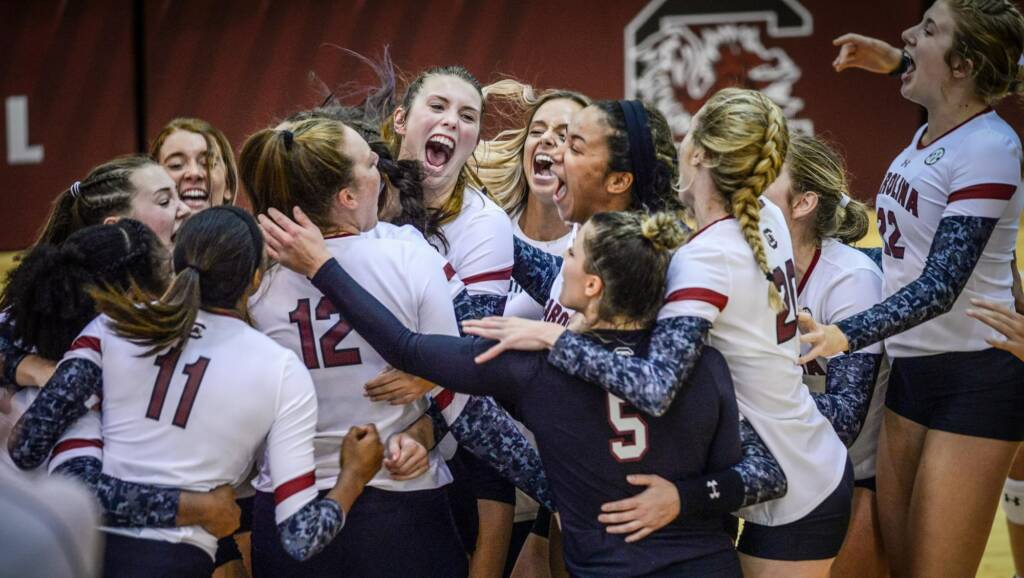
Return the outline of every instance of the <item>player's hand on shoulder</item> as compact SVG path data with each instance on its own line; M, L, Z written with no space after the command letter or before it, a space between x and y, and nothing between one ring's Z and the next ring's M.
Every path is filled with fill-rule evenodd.
M266 215L261 214L257 217L265 239L268 254L284 266L308 277L314 276L321 266L331 258L320 229L296 206L293 210L294 220L274 208L270 208Z
M364 396L375 402L387 402L393 405L402 405L411 403L423 397L433 388L434 384L426 380L399 370L388 368L366 383L364 387L365 391Z
M387 451L383 464L393 480L401 481L413 479L422 475L429 470L429 457L427 449L411 436L405 432L392 435L388 440Z
M1024 315L988 301L977 299L971 299L973 308L967 310L967 315L982 322L1003 334L1005 339L990 339L986 341L993 347L1009 352L1024 361Z
M465 333L497 341L495 345L475 358L476 363L484 363L495 358L506 350L537 351L551 348L566 328L555 323L523 319L515 317L488 317L480 320L468 320L463 322L462 326Z
M357 480L364 484L374 477L382 465L384 449L375 425L369 424L362 426L354 426L350 428L342 443L341 452L341 463L343 475L353 476Z
M222 485L207 493L182 492L182 499L187 499L185 494L190 494L199 500L200 525L217 538L222 538L233 534L240 526L241 511L237 503L234 488L229 485Z
M852 33L847 33L833 40L833 45L841 48L833 64L835 71L840 72L848 68L858 68L877 73L887 74L899 68L902 55L901 50L879 39Z
M798 363L802 365L810 362L819 357L830 357L846 351L850 347L847 338L836 325L824 325L817 323L807 311L801 311L798 315L798 321L800 333L800 343L812 345L807 354L799 358Z
M598 520L607 526L607 532L613 534L627 534L625 541L632 543L642 539L673 521L679 514L681 505L678 490L673 483L657 475L635 475L626 476L629 483L638 486L646 486L645 490L633 497L603 504Z

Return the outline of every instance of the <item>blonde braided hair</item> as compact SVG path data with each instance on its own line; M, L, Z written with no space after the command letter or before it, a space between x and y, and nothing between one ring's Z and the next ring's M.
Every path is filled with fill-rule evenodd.
M741 227L742 232L753 253L758 266L769 280L769 302L774 311L781 311L785 306L777 288L773 283L759 226L760 214L760 195L779 175L787 153L789 138L785 118L781 110L764 94L749 89L729 88L720 91L711 97L697 115L698 120L692 132L693 143L705 150L713 182L724 197Z

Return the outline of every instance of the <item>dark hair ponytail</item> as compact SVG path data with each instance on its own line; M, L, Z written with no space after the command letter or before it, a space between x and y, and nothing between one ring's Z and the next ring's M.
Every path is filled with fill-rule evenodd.
M94 303L87 290L92 287L105 286L114 291L126 291L132 284L151 294L159 294L164 286L166 274L166 252L159 240L146 226L136 221L126 219L112 225L97 225L85 228L70 235L61 246L45 243L35 246L10 274L0 302L12 327L12 337L45 358L58 359L67 351L72 341L97 314Z
M171 346L181 347L190 335L199 309L216 308L234 310L251 285L253 276L261 266L263 238L255 219L243 210L232 206L218 206L198 213L184 224L177 235L173 258L176 275L170 286L159 300L154 301L135 286L127 294L106 289L91 292L98 310L112 318L115 333L148 349L145 355L152 355Z

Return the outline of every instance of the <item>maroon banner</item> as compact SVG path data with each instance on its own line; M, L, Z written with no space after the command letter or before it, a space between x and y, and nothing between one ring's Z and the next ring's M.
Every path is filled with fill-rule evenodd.
M323 96L310 79L313 74L329 88L347 82L370 83L374 80L368 68L335 47L342 46L374 58L389 44L397 66L411 74L433 64L462 63L485 83L509 75L542 87L574 88L595 98L643 97L659 104L681 137L689 118L714 90L732 84L765 90L786 112L793 130L812 131L835 142L848 159L855 195L870 200L890 160L907 144L922 121L921 109L899 97L899 80L860 71L832 72L833 38L851 30L900 44L900 31L918 21L922 2L799 0L630 0L600 4L579 0L544 2L435 0L429 1L286 2L227 0L214 4L192 0L160 0L136 3L144 13L133 28L131 2L110 0L89 2L0 2L0 88L7 104L7 155L0 171L6 225L0 228L0 250L25 247L41 224L55 195L92 166L136 147L136 114L145 118L141 134L151 140L164 123L177 116L199 116L222 128L238 151L246 136L294 111L317 105ZM1012 104L1010 117L1018 120L1020 107ZM133 38L138 38L142 53L133 53Z

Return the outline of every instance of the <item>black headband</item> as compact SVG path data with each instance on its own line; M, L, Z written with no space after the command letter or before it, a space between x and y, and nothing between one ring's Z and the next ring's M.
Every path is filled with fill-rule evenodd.
M633 170L635 195L645 207L653 195L655 163L655 152L649 124L648 116L642 102L638 100L619 100L617 102L623 113L629 142L631 163Z

